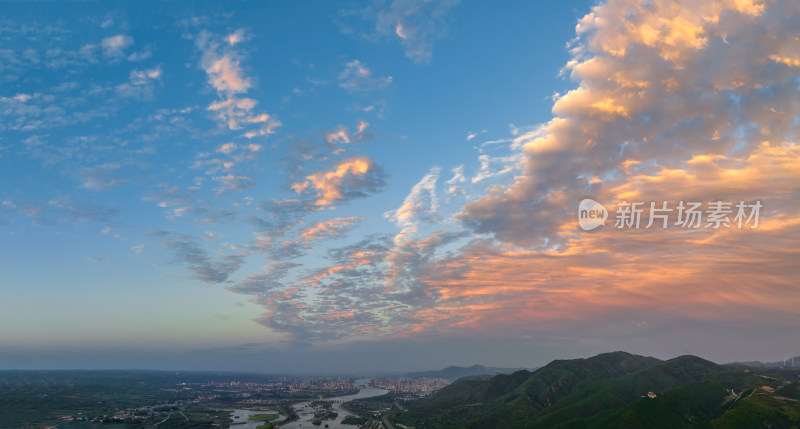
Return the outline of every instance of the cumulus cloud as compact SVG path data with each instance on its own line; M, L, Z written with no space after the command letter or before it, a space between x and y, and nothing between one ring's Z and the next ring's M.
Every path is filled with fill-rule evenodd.
M340 73L338 77L339 86L350 92L362 92L380 90L392 83L392 76L378 77L374 77L372 71L364 64L358 60L353 60L345 64L345 68Z
M613 1L595 7L576 27L579 37L572 49L573 57L564 69L580 85L555 101L552 121L515 138L526 157L524 174L517 176L513 185L493 190L483 198L466 205L460 219L474 230L520 246L548 246L563 240L559 235L561 221L581 195L597 195L617 185L614 179L622 176L626 163L658 160L657 166L667 171L678 169L694 156L727 154L738 147L743 157L765 143L779 145L792 135L792 118L797 118L796 68L773 59L795 42L786 35L796 31L777 15L798 12L792 6L742 2L711 2L700 5L680 5L665 1L640 4Z
M250 85L250 79L244 76L238 59L233 58L233 53L226 53L219 57L205 56L204 67L209 79L209 83L220 93L239 93L246 92Z

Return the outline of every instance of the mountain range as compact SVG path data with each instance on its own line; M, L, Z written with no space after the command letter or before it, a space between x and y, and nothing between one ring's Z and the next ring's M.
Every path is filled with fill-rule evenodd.
M784 360L780 361L770 362L752 361L738 362L732 362L732 364L738 364L757 367L764 367L783 368L781 367L794 368L800 370L800 356L796 356L794 357L789 357Z
M506 368L488 367L478 364L468 367L452 366L439 370L435 370L416 372L411 372L404 374L405 377L412 378L439 378L451 381L469 377L482 377L487 378L499 374L510 374L524 369L522 368Z
M396 411L393 417L397 423L418 429L431 428L603 428L760 427L781 428L800 427L800 390L798 386L798 370L749 366L738 364L720 365L695 356L687 355L664 361L651 357L639 356L624 352L611 352L584 359L557 360L535 371L522 370L507 374L499 374L487 379L471 378L455 382L426 399L405 402L406 411Z

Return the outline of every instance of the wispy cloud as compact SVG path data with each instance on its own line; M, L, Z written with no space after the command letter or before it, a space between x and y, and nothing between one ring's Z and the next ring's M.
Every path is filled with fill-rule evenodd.
M355 216L350 216L346 217L340 217L314 223L300 231L299 236L306 243L317 240L339 237L345 233L353 229L364 218Z
M114 59L121 59L124 55L124 50L133 45L134 41L132 37L124 34L120 34L102 39L101 44L104 56Z
M215 177L212 179L220 183L217 189L217 195L220 195L232 192L239 191L253 187L255 185L252 176L238 176L231 174Z
M380 90L392 83L392 76L378 77L374 77L372 70L368 68L365 64L358 60L353 60L346 63L344 68L338 77L339 86L350 92L359 92Z
M330 206L338 202L343 202L355 198L363 197L381 190L384 185L385 172L368 157L364 156L359 156L339 161L332 169L317 171L305 177L305 180L294 183L291 188L299 194L311 193L316 195L315 205L323 207Z
M27 220L35 225L48 226L64 223L99 223L108 225L116 220L119 214L119 210L115 208L92 205L65 197L57 197L44 202L16 201L7 198L0 203L0 224L7 224Z
M437 167L432 167L430 171L416 184L412 188L400 207L394 211L387 214L402 230L395 241L404 239L417 232L417 222L422 221L429 222L435 217L438 207L438 203L436 193L436 187L439 177L441 168Z
M242 255L226 255L213 259L194 237L184 234L177 234L169 232L156 235L166 238L163 243L167 248L171 250L175 262L187 265L189 269L198 280L209 283L221 283L226 281L231 274L238 270L243 262Z
M84 167L78 172L83 185L86 189L99 190L106 189L119 183L123 180L114 176L114 172L120 168L122 164L116 163L108 163L95 167Z
M458 4L460 0L387 0L378 2L359 10L347 10L340 12L343 17L355 15L367 20L374 25L375 34L381 37L397 41L402 45L406 56L416 62L424 63L429 61L433 53L435 41L447 36L447 14L454 6ZM345 32L353 32L352 28L344 25Z
M130 74L129 82L118 85L115 88L117 95L122 98L127 98L148 99L153 97L155 83L160 82L162 74L162 70L159 66L154 68L142 70L133 70Z
M195 39L197 47L202 53L200 65L208 76L208 82L218 95L219 99L208 106L208 110L215 113L220 121L231 130L238 130L244 127L249 128L243 135L249 138L259 136L266 136L272 134L282 123L269 114L253 112L257 103L255 99L243 96L252 86L251 80L245 73L241 65L242 55L234 46L249 39L248 33L240 29L222 38L207 31L201 32Z

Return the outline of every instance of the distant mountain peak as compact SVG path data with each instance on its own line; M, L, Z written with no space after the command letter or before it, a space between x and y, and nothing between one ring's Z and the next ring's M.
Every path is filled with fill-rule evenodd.
M524 368L507 368L489 367L479 364L475 364L468 367L456 366L452 365L440 370L435 370L415 372L410 372L403 375L410 378L440 378L454 381L465 377L488 376L492 376L498 374L509 374Z

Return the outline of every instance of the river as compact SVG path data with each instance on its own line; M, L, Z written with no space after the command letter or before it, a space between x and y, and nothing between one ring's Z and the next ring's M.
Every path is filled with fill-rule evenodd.
M270 410L266 411L238 409L231 411L231 418L235 421L231 427L231 428L240 429L255 429L265 422L259 421L249 421L249 417L252 415L261 414L278 414L277 411ZM281 415L279 418L273 421L279 422L285 420L286 416Z
M299 419L280 426L281 429L315 429L320 428L324 429L327 423L329 429L355 429L354 425L344 425L341 423L344 418L352 414L341 408L340 404L346 402L357 399L361 399L378 396L388 393L388 390L367 386L371 379L359 379L355 381L355 385L361 389L355 394L321 399L324 401L332 401L333 411L339 414L336 419L328 420L324 420L322 425L318 426L313 425L314 411L310 405L311 401L298 403L293 405ZM276 412L245 410L240 409L232 411L232 416L235 425L230 427L233 429L254 429L264 422L249 422L248 419L250 415L257 414L274 413ZM277 421L285 420L285 416L281 416ZM235 424L240 422L247 422L246 424Z
M329 429L353 429L357 426L349 425L344 425L340 422L347 416L352 414L340 407L341 403L357 399L361 399L378 396L388 393L388 390L372 387L368 387L369 379L359 379L355 381L356 386L361 388L357 394L328 398L323 398L324 401L333 401L333 410L338 413L337 419L329 420L325 420L321 426L315 426L311 423L314 416L314 411L310 406L310 401L300 403L293 405L295 411L298 415L299 419L281 426L281 429L308 429L325 428L326 423Z

